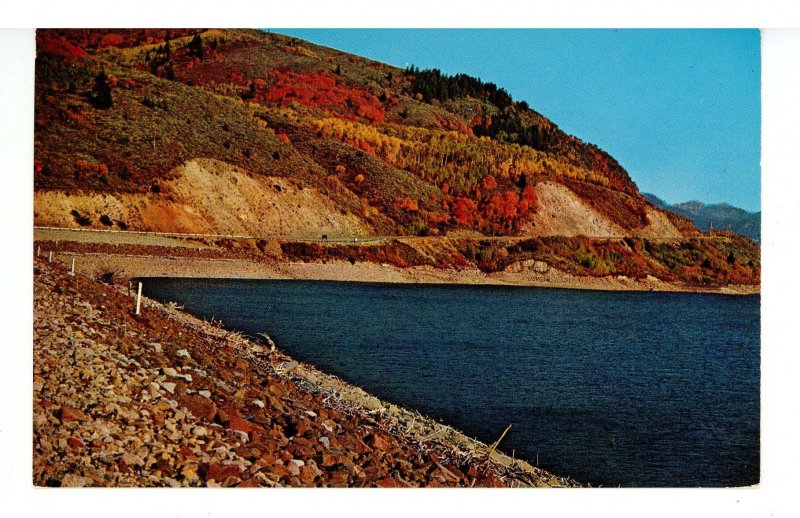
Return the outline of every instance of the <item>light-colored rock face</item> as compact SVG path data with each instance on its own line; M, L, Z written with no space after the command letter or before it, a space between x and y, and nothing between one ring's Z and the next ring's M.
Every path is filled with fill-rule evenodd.
M532 222L523 226L521 233L525 235L536 236L552 236L556 235L567 236L583 235L593 237L611 237L626 236L627 232L591 207L570 189L561 184L546 181L536 184L536 191L539 202L539 208L532 218Z
M67 227L78 226L70 211L75 210L91 220L94 228L104 228L100 222L101 215L107 215L112 221L124 221L131 230L264 236L277 235L302 237L326 234L333 236L365 235L371 231L357 216L342 213L329 198L314 188L303 187L286 178L257 176L223 162L207 159L190 160L176 169L173 180L162 183L160 193L136 194L69 194L59 191L39 191L34 194L35 225Z
M631 235L631 232L624 229L593 208L570 189L562 184L546 181L536 184L536 190L539 202L539 209L533 216L531 221L522 227L521 234L531 236L573 236L582 235L590 237L625 237ZM662 212L648 207L649 225L632 233L637 236L653 238L674 238L681 237L681 233Z
M651 238L678 238L682 237L681 232L672 224L664 213L648 206L647 211L648 218L650 222L645 228L636 232L636 236Z

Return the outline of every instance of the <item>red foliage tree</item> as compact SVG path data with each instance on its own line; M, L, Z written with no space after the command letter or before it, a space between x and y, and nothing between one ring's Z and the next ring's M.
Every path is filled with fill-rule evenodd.
M65 36L57 36L53 33L49 31L41 31L37 33L37 51L41 53L47 53L65 58L71 62L86 56L85 51L79 47L70 43Z
M395 202L396 207L407 212L419 212L419 206L417 201L409 197L404 197Z
M476 223L477 217L478 207L475 201L467 198L459 197L456 200L453 212L455 220L458 224L465 226L471 226Z
M482 190L489 192L494 191L498 185L496 179L491 175L487 175L482 181L480 185Z
M98 48L117 47L122 46L125 40L122 35L115 33L110 33L103 36L99 43Z

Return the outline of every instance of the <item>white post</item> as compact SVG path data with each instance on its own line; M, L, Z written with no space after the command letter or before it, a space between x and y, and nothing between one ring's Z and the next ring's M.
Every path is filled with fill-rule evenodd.
M142 289L142 282L138 282L138 290L136 304L136 315L140 314L141 295Z
M37 250L36 255L37 259L40 255L40 247L41 246L37 245Z
M73 276L75 275L75 258L73 255L72 260L70 275Z
M52 261L52 251L49 251L48 260L49 263L53 262Z

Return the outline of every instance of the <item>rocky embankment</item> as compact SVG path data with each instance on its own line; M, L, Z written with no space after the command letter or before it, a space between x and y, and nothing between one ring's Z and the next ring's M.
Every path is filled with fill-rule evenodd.
M483 486L500 487L539 486L576 486L573 482L510 458L434 420L381 401L346 383L295 361L264 343L256 343L213 323L203 322L172 307L146 300L141 315L135 317L133 300L123 287L103 284L81 275L69 276L63 265L38 259L34 270L33 480L38 486L272 486L397 487Z

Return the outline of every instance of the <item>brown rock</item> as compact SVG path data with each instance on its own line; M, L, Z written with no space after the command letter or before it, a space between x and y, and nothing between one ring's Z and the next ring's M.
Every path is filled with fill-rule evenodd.
M481 487L494 487L498 488L505 487L505 485L502 480L497 477L492 475L489 475L477 481L476 486Z
M267 471L276 475L280 478L290 476L290 473L287 467L283 465L275 465L268 468L267 467Z
M278 457L271 453L267 453L260 458L256 461L256 465L268 468L274 465L278 459Z
M163 428L165 421L165 417L164 412L160 411L154 408L151 414L151 419L153 423L156 428Z
M336 470L330 474L329 483L331 486L338 487L345 487L349 486L350 476L346 471L342 470Z
M376 432L366 436L364 440L365 443L373 448L384 451L389 451L392 447L391 438L380 433Z
M291 461L293 457L290 452L283 450L280 454L281 459L285 462Z
M121 471L125 472L131 470L135 467L144 465L144 461L139 457L131 453L127 453L121 457L118 462L118 465Z
M300 476L300 468L305 464L304 461L297 459L293 459L288 461L286 466L291 474L295 476Z
M271 409L271 413L274 415L284 414L287 413L285 407L279 399L272 397L268 397L267 400Z
M157 462L157 470L160 471L163 476L171 476L173 469L172 465L169 460L163 458L159 458Z
M387 474L385 468L374 463L369 463L369 465L363 465L363 471L367 479L375 481L385 477Z
M90 480L71 473L65 475L61 481L61 487L85 487Z
M179 461L183 461L194 460L196 457L193 451L189 447L184 445L178 451L177 457Z
M308 458L312 457L316 455L316 451L313 447L305 446L297 444L290 444L286 449L296 458Z
M460 476L441 464L436 461L436 465L439 471L445 479L451 482L458 482L461 478Z
M321 426L326 430L329 432L334 432L337 428L337 424L333 421L329 419L326 419L321 421Z
M389 488L400 487L396 480L390 476L386 476L376 482L376 486L384 488Z
M179 403L186 408L196 417L212 423L217 414L217 408L213 401L204 397L197 395L187 395L179 398Z
M204 476L205 480L214 480L221 483L226 481L230 477L238 477L241 473L241 469L235 465L226 465L219 463L212 463L210 464L205 464L201 465L200 470L201 474Z
M82 441L81 440L74 437L69 437L67 440L67 444L73 448L83 448L85 447Z
M251 488L260 487L264 484L256 477L254 476L245 480L236 487L243 488Z
M241 431L247 433L254 431L257 427L248 421L236 415L232 415L228 423L227 422L227 427L233 430Z
M89 417L85 413L78 409L69 406L65 406L61 408L58 416L62 422L85 421L89 420Z
M337 454L326 453L322 455L322 467L331 467L341 463L345 460L345 457Z
M267 416L264 412L258 410L253 416L253 422L260 425L265 426L271 426L272 422L271 418Z
M269 385L269 393L277 398L281 398L284 397L285 393L284 389L278 384L274 383Z
M292 440L294 444L305 447L314 445L316 443L315 442L308 438L295 436Z
M353 434L349 433L346 433L337 437L338 441L344 450L352 452L356 454L361 454L372 451L366 444Z
M227 423L230 419L230 415L226 410L222 408L218 408L217 414L218 422L221 423Z
M186 382L182 380L178 380L175 382L175 386L174 393L180 396L185 396L187 392L188 386Z
M248 446L244 446L237 449L237 454L241 457L245 458L252 461L262 457L263 453L260 445L252 445Z
M314 486L317 478L322 475L322 471L320 471L313 460L309 460L305 465L301 467L299 477L301 481L306 486Z
M305 433L312 428L312 424L308 419L304 419L300 418L295 424L295 427L297 431L297 435L301 436L305 434Z

